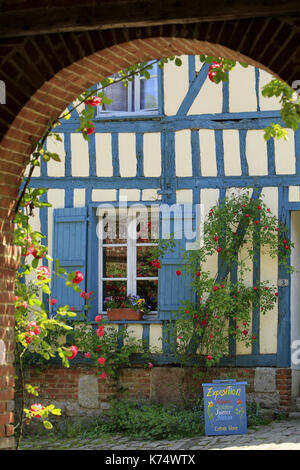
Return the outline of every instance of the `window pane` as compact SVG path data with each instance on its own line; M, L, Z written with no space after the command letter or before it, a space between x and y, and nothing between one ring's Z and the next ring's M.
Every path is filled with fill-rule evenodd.
M103 244L127 244L127 217L118 215L112 212L105 215L103 219L103 233L102 237L103 239Z
M122 277L127 278L127 247L103 247L103 278L112 277Z
M120 82L115 84L108 86L104 91L107 97L114 101L110 104L104 104L102 109L108 111L128 111L128 88L126 88L122 82ZM118 78L118 76L113 75L112 78Z
M158 210L156 211L143 211L137 214L137 219L136 217L137 224L136 235L137 243L150 242L158 243L158 232L159 228L158 221Z
M137 295L145 299L147 305L150 307L151 311L157 311L157 299L158 285L158 281L156 280L140 280L142 281L137 281Z
M152 265L151 260L155 259L156 257L157 246L137 246L137 270L136 277L158 277L158 268Z
M157 79L158 78L155 77L148 79L141 79L140 82L140 108L143 109L151 109L155 108L155 110L158 106L158 94Z
M120 297L121 299L125 298L127 289L127 281L115 281L111 280L113 281L103 281L103 307L102 305L103 310L106 310L106 305L105 300L110 297Z

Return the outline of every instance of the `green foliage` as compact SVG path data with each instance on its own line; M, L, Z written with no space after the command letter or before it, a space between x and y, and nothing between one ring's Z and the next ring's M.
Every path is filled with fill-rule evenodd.
M118 401L116 400L111 403L111 407L107 413L107 419L102 428L104 432L113 433L120 432L133 438L139 438L151 440L166 439L179 439L185 437L190 437L204 434L204 416L202 407L195 405L190 409L183 409L173 405L168 406L168 407L141 400L126 400Z
M183 364L189 360L192 344L200 345L197 352L201 363L206 356L206 365L219 364L220 359L228 354L229 337L232 337L250 347L256 339L258 332L251 330L252 309L259 309L263 315L271 311L277 301L277 287L266 280L259 282L254 286L247 284L247 273L251 270L258 248L272 259L279 257L279 263L287 270L294 270L287 263L293 244L288 240L285 227L280 225L264 202L263 198L249 197L248 192L227 197L219 204L211 208L208 216L204 223L204 236L203 245L197 250L188 251L183 254L187 262L181 276L190 275L192 289L196 294L197 302L182 301L182 305L176 315L178 319L169 321L169 346L174 355ZM220 257L221 269L225 268L223 278L219 279L206 268L208 260L217 253ZM236 269L238 274L236 280L230 276L232 269Z
M83 324L79 322L75 322L74 327L74 341L82 352L86 354L91 361L97 366L100 377L104 379L108 378L110 385L119 389L120 372L122 368L131 366L132 355L138 354L145 363L150 352L145 352L145 345L143 341L136 339L130 330L125 325L118 329L114 325L110 325L104 320L102 316L97 316L97 329L91 324Z

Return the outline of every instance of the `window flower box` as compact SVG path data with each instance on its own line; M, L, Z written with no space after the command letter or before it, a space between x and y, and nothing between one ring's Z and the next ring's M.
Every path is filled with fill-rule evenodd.
M138 321L142 320L143 313L138 310L135 310L131 308L111 308L107 310L108 320L114 321L119 320L138 320Z

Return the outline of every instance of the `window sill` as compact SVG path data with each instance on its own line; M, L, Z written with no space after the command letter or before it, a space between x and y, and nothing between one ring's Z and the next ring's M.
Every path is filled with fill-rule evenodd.
M125 121L132 120L130 121L143 120L160 120L165 117L164 116L163 114L154 113L144 114L133 113L129 114L107 115L98 115L93 119L95 122L100 121L98 122L105 121Z

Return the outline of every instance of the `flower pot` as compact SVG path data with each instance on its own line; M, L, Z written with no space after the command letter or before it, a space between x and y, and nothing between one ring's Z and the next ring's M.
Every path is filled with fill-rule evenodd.
M129 308L112 308L114 309L109 309L107 310L108 320L113 320L111 321L118 320L141 320L142 318L142 312Z

